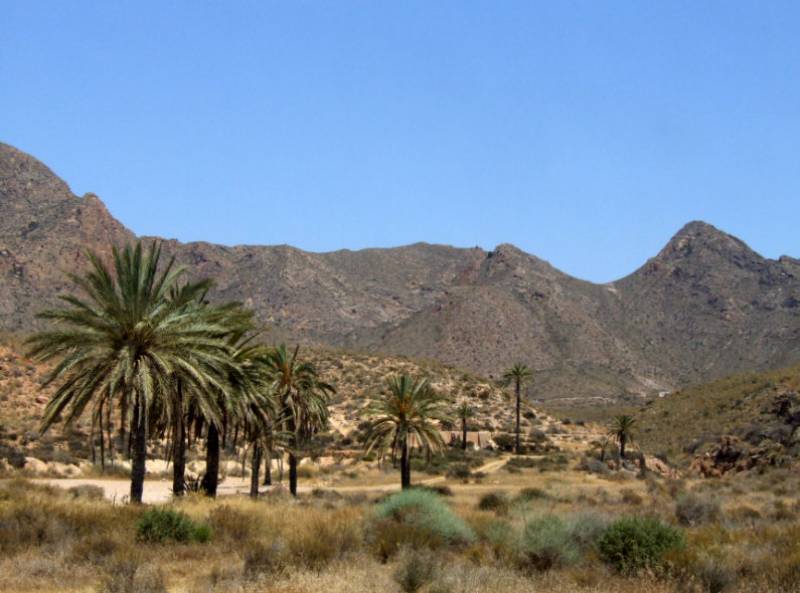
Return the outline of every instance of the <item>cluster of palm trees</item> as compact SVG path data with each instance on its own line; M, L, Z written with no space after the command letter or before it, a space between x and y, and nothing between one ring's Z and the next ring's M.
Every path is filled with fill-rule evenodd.
M205 297L212 284L209 280L191 281L173 259L161 266L161 247L156 242L146 248L140 243L113 250L110 267L98 255L89 253L89 272L71 277L83 296L62 296L65 306L42 313L41 317L52 322L52 329L38 333L29 340L31 356L55 364L44 384L56 386L41 423L43 431L59 420L69 424L90 411L93 438L99 433L101 462L114 453L114 441L131 460L130 502L141 503L149 443L155 440L168 443L173 470L173 493L180 497L186 490L187 447L202 438L205 444L206 468L200 486L207 495L216 496L219 479L220 451L226 447L245 450L252 456L250 495L258 496L262 460L267 472L265 483L271 483L271 462L276 451L288 455L290 492L297 495L298 459L315 434L327 427L329 402L335 387L322 381L313 365L299 359L299 348L271 347L259 342L253 313L236 303L210 304ZM402 488L411 486L410 466L411 448L419 448L427 457L445 447L437 426L445 416L446 401L424 380L402 375L388 377L385 393L372 400L365 410L370 420L365 446L367 452L391 453L393 461L399 459ZM507 385L514 385L516 424L515 452L521 454L520 429L521 389L533 377L529 367L517 363L502 375ZM456 409L462 432L462 448L467 448L467 423L474 411L465 400ZM616 433L622 455L631 435L627 421ZM113 421L119 424L115 440Z
M148 249L139 244L112 251L112 266L107 266L97 254L89 254L89 272L71 277L83 296L64 296L65 307L44 312L40 317L53 322L52 329L38 333L28 340L32 357L55 364L45 383L56 389L44 412L42 431L59 420L69 424L90 411L94 433L99 433L103 460L107 449L113 455L113 420L119 422L117 442L131 458L130 502L141 503L149 441L165 438L172 452L174 494L181 495L185 490L186 449L192 438L205 437L206 469L201 486L208 495L216 495L219 472L220 447L230 440L252 450L251 492L258 493L258 467L266 452L268 468L274 450L281 447L289 453L290 489L296 495L298 451L327 423L327 405L334 388L320 380L313 366L298 359L298 348L289 353L285 346L269 347L257 342L253 314L238 304L210 305L205 298L211 284L209 280L191 281L173 259L161 267L161 247L154 242Z

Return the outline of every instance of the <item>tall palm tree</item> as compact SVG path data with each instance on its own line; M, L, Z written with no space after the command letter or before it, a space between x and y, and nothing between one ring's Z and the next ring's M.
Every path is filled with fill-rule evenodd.
M199 418L206 427L206 470L201 483L201 487L205 494L212 498L216 496L219 479L220 445L221 432L225 430L225 425L232 421L237 429L246 425L251 413L251 406L261 402L265 383L265 366L259 362L265 351L265 347L252 344L256 336L254 332L253 313L235 302L226 305L206 308L207 312L218 324L226 329L227 360L222 372L224 376L214 394L215 400L222 413L216 416L207 416L200 410L198 414Z
M265 360L266 365L271 376L274 392L278 394L282 428L288 435L288 446L290 491L292 495L297 496L297 476L298 456L303 445L318 431L327 425L330 394L335 393L334 387L320 380L316 369L311 363L298 361L299 345L290 355L283 343L269 352Z
M514 383L516 400L515 417L515 453L520 455L521 451L520 435L521 395L521 386L532 378L532 372L525 364L517 363L504 373L503 378L506 385Z
M415 380L407 375L392 375L387 380L388 392L372 401L366 409L366 414L371 417L365 445L367 455L376 448L382 457L389 449L394 462L399 451L401 466L401 488L406 489L411 486L410 459L411 438L416 436L419 446L429 455L444 448L444 443L435 421L444 419L442 408L445 402L430 386L426 378Z
M466 451L467 447L467 426L468 420L474 416L473 410L469 405L467 401L462 401L457 410L457 418L461 421L462 429L462 450Z
M70 276L85 297L62 296L68 306L42 313L41 318L54 322L56 328L34 335L29 341L31 356L44 361L58 361L46 380L45 385L58 384L57 389L46 407L41 426L43 432L62 417L68 424L79 418L90 404L104 399L111 406L113 398L131 407L132 459L130 500L136 504L142 501L147 445L148 413L156 407L170 414L176 409L169 398L174 391L170 383L177 377L203 394L214 381L206 369L219 365L222 357L222 328L198 317L189 305L209 288L209 281L187 284L180 292L180 298L169 298L170 292L184 272L171 260L159 270L161 248L156 242L146 251L139 244L113 250L113 270L109 270L96 254L88 253L90 268L85 276ZM218 408L213 398L201 397L196 402L210 418L218 414Z
M613 420L608 435L619 444L620 463L625 459L625 451L627 444L634 442L633 427L636 421L632 416L626 415L618 415Z

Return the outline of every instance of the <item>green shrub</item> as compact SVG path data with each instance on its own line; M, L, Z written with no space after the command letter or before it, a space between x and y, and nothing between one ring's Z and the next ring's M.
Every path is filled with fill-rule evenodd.
M472 542L475 536L473 532L460 517L455 514L439 496L430 491L418 489L409 489L388 497L377 506L368 533L380 556L386 558L394 554L399 548L407 545L416 548L424 546L433 548L445 545L462 545Z
M510 503L506 494L502 492L491 492L482 496L479 501L478 506L479 510L492 511L502 514L506 513L508 511Z
M161 543L169 541L184 543L192 541L203 543L208 541L211 536L210 526L203 524L194 523L185 513L168 508L156 508L149 509L143 513L136 525L137 531L137 538L141 541L153 543Z
M684 538L681 531L671 526L661 523L657 518L645 518L634 517L619 519L610 525L597 543L602 559L623 574L634 574L643 569L657 569L661 567L665 553L684 547Z
M520 543L520 560L523 566L540 571L548 570L555 567L567 566L575 563L579 558L579 552L572 539L569 526L566 522L556 515L544 515L527 522L523 531Z
M677 497L675 509L675 514L680 524L686 526L695 526L711 522L716 520L721 516L720 506L718 501L707 496L694 493L682 493Z

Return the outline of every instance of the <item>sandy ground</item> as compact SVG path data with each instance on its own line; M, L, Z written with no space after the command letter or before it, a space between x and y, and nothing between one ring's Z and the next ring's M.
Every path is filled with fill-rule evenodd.
M105 497L113 502L124 503L128 501L131 481L122 479L72 478L43 478L32 480L38 483L43 483L67 489L75 486L86 485L98 486L104 490ZM144 484L143 501L147 503L160 503L168 501L172 497L171 480L146 480ZM298 490L302 493L310 492L314 487L320 487L341 492L368 492L391 491L399 489L399 483L390 484L342 486L299 485ZM249 494L249 478L235 478L227 477L218 487L218 496ZM475 470L488 474L495 472L501 468L507 460L507 455L489 462ZM446 481L444 476L430 478L413 481L417 484L432 485ZM261 487L261 493L267 492L271 487ZM286 482L283 487L289 487Z

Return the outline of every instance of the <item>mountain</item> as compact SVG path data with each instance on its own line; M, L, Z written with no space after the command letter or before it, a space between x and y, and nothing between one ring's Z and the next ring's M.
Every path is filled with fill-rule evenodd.
M693 222L684 227L658 254L630 276L602 286L576 279L509 244L488 251L419 243L399 248L311 253L287 246L234 246L164 241L164 249L197 276L210 276L217 281L213 299L241 301L253 307L276 339L295 340L312 345L432 359L494 377L514 361L523 361L536 369L536 381L529 394L535 398L582 402L614 400L626 396L651 394L745 370L770 368L800 360L800 261L787 257L769 261L738 240L705 223ZM91 194L78 198L47 166L15 148L0 144L0 301L0 329L25 333L37 327L36 312L56 302L58 294L71 290L65 273L82 269L86 247L107 254L111 245L135 239L134 234L111 216L99 198Z

